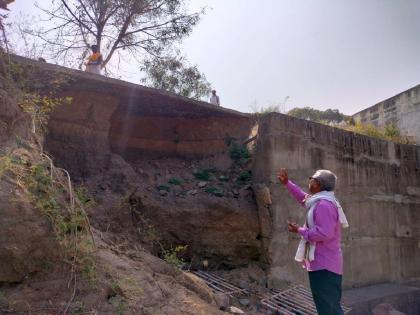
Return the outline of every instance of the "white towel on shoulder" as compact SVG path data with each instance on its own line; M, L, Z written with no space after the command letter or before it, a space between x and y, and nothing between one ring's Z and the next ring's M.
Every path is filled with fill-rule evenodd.
M313 195L308 195L305 201L305 206L308 210L306 221L305 225L309 228L314 227L314 218L313 216L315 207L320 200L327 200L332 202L336 205L340 222L343 228L348 228L349 226L348 222L342 207L336 198L333 191L322 191ZM295 256L295 260L299 262L307 261L311 262L315 259L315 255L316 243L311 243L307 241L302 237L300 242Z

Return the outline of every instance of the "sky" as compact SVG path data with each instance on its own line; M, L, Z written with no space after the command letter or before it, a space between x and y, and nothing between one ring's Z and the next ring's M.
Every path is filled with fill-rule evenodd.
M282 110L307 106L323 110L330 108L337 109L346 114L353 114L412 87L420 83L420 1L415 0L206 0L190 0L189 7L192 12L206 6L206 12L192 34L181 45L182 51L192 63L197 65L218 92L222 106L244 112L274 104L280 105ZM16 13L37 14L32 0L17 0L9 7L13 12L9 18L12 23ZM139 74L128 69L122 69L123 78L138 84ZM49 4L49 0L37 0L41 5Z

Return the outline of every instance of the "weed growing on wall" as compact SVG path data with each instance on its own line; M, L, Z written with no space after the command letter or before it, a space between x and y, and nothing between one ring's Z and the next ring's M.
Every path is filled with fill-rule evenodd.
M247 145L242 145L235 143L237 142L232 141L230 144L229 149L230 156L232 160L238 163L241 163L246 161L250 158L250 154L246 146Z
M371 124L362 124L358 121L355 125L351 125L340 127L345 130L364 135L375 138L398 143L407 144L415 144L415 141L409 137L402 135L399 129L395 125L391 124L386 125L385 128L379 128Z
M30 66L22 66L21 64L10 62L8 66L9 74L9 79L13 81L19 92L17 95L18 103L22 110L30 115L32 119L32 133L40 135L45 132L45 128L50 114L55 107L60 104L67 105L71 104L73 98L69 97L58 97L58 90L70 80L65 74L58 74L53 77L47 77L42 85L38 86L34 84L35 78L39 79L34 67Z

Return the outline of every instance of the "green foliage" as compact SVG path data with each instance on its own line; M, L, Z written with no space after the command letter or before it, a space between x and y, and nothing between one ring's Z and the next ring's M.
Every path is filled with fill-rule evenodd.
M163 258L166 262L175 267L180 268L182 267L184 263L185 263L183 259L178 257L178 255L183 253L187 249L188 245L182 246L184 245L178 245L174 248L172 248L163 250Z
M400 130L395 125L390 123L385 126L384 133L385 136L391 138L399 137L400 135Z
M159 185L157 186L157 190L161 191L159 190L161 190L169 192L171 191L171 188L169 186L165 185L161 184L163 185Z
M354 125L350 125L342 127L341 128L352 132L365 135L371 137L388 141L391 141L404 144L416 144L413 140L408 137L401 135L399 130L396 126L389 124L383 129L377 127L371 124L362 124L358 122Z
M15 135L15 139L18 146L22 147L27 150L31 151L33 148L31 144L26 140L22 138L18 135Z
M149 86L173 92L182 96L199 100L209 95L211 90L211 85L206 79L205 75L198 70L197 66L193 66L189 65L187 60L183 57L170 57L168 58L155 58L151 60L147 60L141 68L142 71L146 73L146 78L142 79L142 82Z
M249 170L245 170L247 171L242 171L239 176L238 179L239 182L244 183L249 182L251 180L252 176L252 172Z
M176 178L171 178L168 180L168 184L173 185L181 185L182 182L180 182L182 181Z
M355 123L352 117L340 113L338 109L328 109L324 111L318 110L309 107L295 108L288 112L288 115L325 124L338 123L344 121L348 124L344 126L336 126L339 128L354 132L360 134L366 135L374 138L406 144L414 144L415 142L408 137L402 136L399 129L393 124L387 124L384 129L376 127L372 124L367 124Z
M321 123L338 123L342 121L346 121L351 117L340 113L338 109L328 109L324 111L319 110L309 107L302 108L295 108L289 111L287 114L295 117Z
M94 259L91 255L84 255L78 259L78 261L81 267L82 273L84 279L88 280L90 284L94 287L96 287L97 281L97 274L96 263ZM93 248L93 244L91 244L87 242L85 242L90 248L86 249L82 249L82 251L86 252L86 253L91 251L91 248Z
M211 175L208 169L207 169L200 171L196 172L193 174L194 176L197 180L206 181L210 181L211 177Z
M205 192L212 194L215 194L218 190L217 188L213 186L208 186L210 187L206 187Z
M115 307L116 314L119 315L123 315L125 310L126 310L126 303L124 299L119 295L115 295L109 299L109 303Z
M32 131L40 135L44 132L50 114L57 105L69 105L72 101L72 97L57 97L57 91L70 80L67 75L62 74L44 78L42 83L39 88L35 82L40 80L39 79L33 67L29 66L23 66L17 63L12 62L8 64L8 73L17 88L18 94L17 92L18 103L22 110L30 115L32 119ZM43 87L45 90L41 91Z
M235 142L231 142L229 150L230 156L233 161L237 162L241 162L245 161L250 158L250 154L248 148L247 149L246 145L240 145Z
M7 176L14 179L17 185L24 193L27 199L47 217L57 240L63 250L63 259L70 264L77 270L90 269L89 279L95 278L92 272L94 269L95 263L91 256L94 245L89 235L90 229L88 220L82 204L78 201L73 203L67 200L72 190L68 187L68 179L62 176L52 165L49 159L33 159L29 162L26 157L11 154L0 156L0 176Z
M75 193L77 198L81 204L85 209L89 208L95 205L95 202L93 198L89 193L88 189L84 186L82 185L75 188Z
M117 297L117 299L122 296L128 299L136 299L145 292L141 287L139 282L134 278L130 276L124 275L119 274L114 272L110 269L108 273L113 279L110 284L111 293L111 297Z
M71 313L73 315L75 315L84 314L86 310L85 307L84 303L80 301L76 301L74 304L73 309Z
M60 104L71 104L72 98L60 98L52 96L52 92L49 96L42 95L37 92L27 92L22 94L22 97L19 105L25 112L31 115L33 123L33 130L34 134L38 128L45 132L45 128L50 114L55 107Z
M218 188L213 186L210 186L208 187L204 190L208 193L218 197L223 197L223 191Z

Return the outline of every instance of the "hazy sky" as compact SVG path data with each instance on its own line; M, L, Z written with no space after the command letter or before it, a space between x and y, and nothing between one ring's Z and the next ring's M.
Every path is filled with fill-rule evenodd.
M191 10L208 7L206 14L191 36L183 43L183 51L192 63L197 64L219 94L222 106L247 112L251 111L250 105L256 102L260 106L282 102L288 95L287 108L309 106L321 109L336 108L347 114L351 114L401 92L420 83L420 0L219 0L190 0ZM21 10L31 14L35 13L32 0L18 0L10 8L16 12ZM127 80L138 82L138 77L126 75ZM13 23L13 15L8 21ZM43 4L50 1L37 1Z

